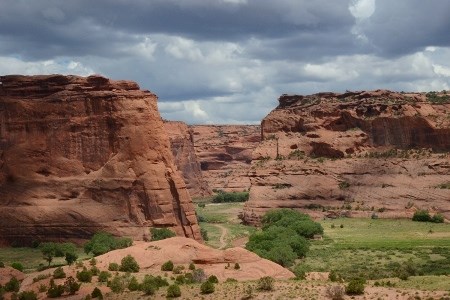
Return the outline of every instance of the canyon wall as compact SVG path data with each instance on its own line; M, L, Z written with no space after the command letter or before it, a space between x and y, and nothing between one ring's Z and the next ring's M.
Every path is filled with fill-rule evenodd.
M321 93L307 96L295 95L282 95L279 99L279 106L263 119L261 126L263 140L254 151L252 165L249 175L251 183L250 199L245 205L243 218L246 223L257 224L261 216L269 209L283 207L297 208L316 217L334 217L342 215L357 217L410 217L417 209L426 209L432 213L440 213L450 220L450 97L445 93L399 93L381 90L371 92Z
M170 140L171 147L175 162L176 165L181 172L191 197L196 198L206 197L212 194L212 192L202 174L199 161L195 152L192 129L185 123L176 121L165 121L164 125Z
M139 239L145 238L151 226L172 228L179 235L201 239L192 203L185 184L175 166L167 135L156 105L157 96L148 91L141 90L135 82L115 81L99 76L84 77L51 75L47 76L0 76L0 204L2 215L0 222L0 243L28 243L34 240L86 239L96 231L105 230L117 235L124 235Z
M203 177L207 182L209 187L214 190L235 191L247 191L250 187L250 180L247 175L251 165L252 155L253 151L259 143L261 138L260 126L252 125L192 125L190 128L193 134L193 140L196 154L200 163L201 170Z

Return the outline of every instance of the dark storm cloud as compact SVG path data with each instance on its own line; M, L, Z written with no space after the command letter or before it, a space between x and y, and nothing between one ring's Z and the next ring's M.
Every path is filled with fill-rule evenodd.
M361 30L374 46L376 52L385 56L397 56L416 52L428 46L442 46L446 47L450 46L450 1L446 0L404 0L400 1L382 0L376 1L376 9L373 15L365 22L361 23Z
M15 53L29 59L47 58L59 55L122 55L120 48L135 41L135 34L159 34L176 35L198 40L244 41L252 37L262 39L277 39L291 36L298 37L300 33L317 33L326 32L332 35L335 29L348 28L352 25L353 19L347 8L348 0L330 1L323 0L315 1L282 1L254 0L242 3L231 3L223 1L176 1L172 0L144 1L99 0L93 1L57 1L53 0L33 1L2 0L0 7L0 37L2 42L0 48L1 53ZM310 45L317 44L306 38L304 42Z

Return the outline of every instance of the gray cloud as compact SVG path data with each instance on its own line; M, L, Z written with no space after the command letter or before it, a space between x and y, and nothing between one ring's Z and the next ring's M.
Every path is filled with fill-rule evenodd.
M123 0L69 1L45 0L28 1L2 0L0 4L0 73L74 73L84 75L95 72L117 79L136 80L141 86L158 94L163 118L183 120L192 123L258 123L276 104L277 97L283 93L307 93L364 89L387 88L399 90L425 90L449 88L450 70L450 32L450 20L446 15L450 9L449 0L398 0L394 1L380 0L283 0L279 1L261 0L151 0L127 1Z

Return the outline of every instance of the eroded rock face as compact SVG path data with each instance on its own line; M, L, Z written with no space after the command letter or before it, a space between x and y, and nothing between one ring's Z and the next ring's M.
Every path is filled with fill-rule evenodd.
M212 192L204 178L203 178L198 159L194 149L193 134L192 130L184 122L170 121L165 121L164 125L169 137L172 151L176 165L181 172L184 180L191 196L192 197L204 197L212 194Z
M444 184L450 182L450 125L448 96L442 93L433 96L432 101L423 93L398 93L382 90L368 92L349 92L344 94L322 93L308 96L284 95L279 98L280 105L262 121L261 129L264 140L254 152L252 166L250 199L244 210L244 219L249 223L258 223L261 215L271 208L286 207L298 208L318 217L345 215L349 216L410 217L418 209L428 209L433 213L438 212L450 219L450 189L438 188Z
M184 182L175 167L164 126L157 109L156 96L150 92L141 90L135 82L114 81L98 76L84 77L54 75L50 76L0 76L0 203L2 214L0 221L0 239L2 243L19 242L27 243L33 240L85 239L98 230L106 230L114 234L131 236L141 240L151 226L161 226L173 228L179 235L201 239L192 203Z
M250 189L250 181L247 175L250 167L253 151L259 143L261 139L260 126L250 125L194 125L190 127L193 133L193 138L195 150L200 163L202 173L210 188L219 190L230 191L243 191Z

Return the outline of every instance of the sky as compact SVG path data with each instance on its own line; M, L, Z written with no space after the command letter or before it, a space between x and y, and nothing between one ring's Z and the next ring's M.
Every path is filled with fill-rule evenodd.
M444 0L180 0L0 0L0 75L15 74L70 74L81 75L100 74L113 79L123 79L137 81L142 89L148 89L159 96L158 105L163 119L184 121L190 124L258 124L278 103L277 99L282 94L308 94L330 91L389 89L399 91L437 91L450 89L450 0Z

